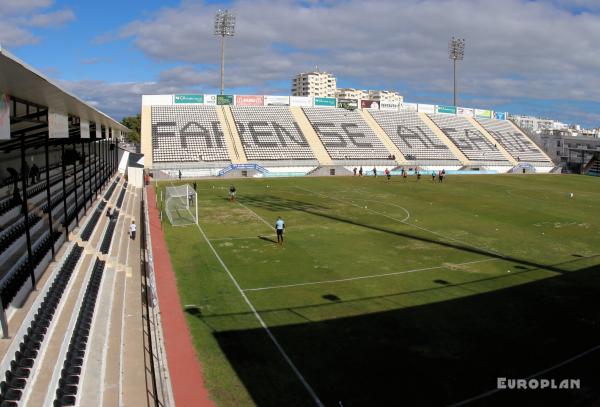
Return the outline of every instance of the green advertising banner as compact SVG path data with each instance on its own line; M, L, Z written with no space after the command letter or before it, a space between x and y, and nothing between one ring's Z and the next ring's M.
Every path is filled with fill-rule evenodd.
M319 97L315 97L314 100L314 105L317 106L321 106L336 107L336 98Z
M174 98L174 103L177 104L203 104L204 102L204 95L190 94L182 94L180 95L175 95Z
M233 105L234 98L233 95L217 95L217 100L216 98L217 104L218 105Z
M454 106L448 106L438 105L436 108L437 113L454 114L456 114L456 107Z

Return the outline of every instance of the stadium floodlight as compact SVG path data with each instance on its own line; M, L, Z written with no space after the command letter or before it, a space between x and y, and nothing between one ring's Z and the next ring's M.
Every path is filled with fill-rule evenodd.
M449 44L449 57L453 62L453 85L453 105L457 107L457 84L456 65L456 61L461 61L464 59L465 39L452 37L452 38Z
M220 94L223 95L224 93L224 40L226 36L234 36L235 28L235 23L236 17L227 9L223 10L219 9L215 17L214 30L214 35L221 36L221 71Z

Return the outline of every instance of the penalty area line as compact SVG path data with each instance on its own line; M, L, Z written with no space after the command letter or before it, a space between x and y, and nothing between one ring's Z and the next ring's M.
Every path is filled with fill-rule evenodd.
M262 217L255 212L255 211L251 209L247 206L240 202L236 199L235 202L253 214L260 220L270 228L273 230L275 230L274 226L273 226Z
M260 291L284 288L289 288L303 286L326 284L332 284L351 281L384 277L393 276L418 272L434 270L449 267L446 265L441 265L439 266L435 266L423 268L415 269L379 274L362 276L352 277L342 279L326 280L291 284L244 289L245 292ZM495 261L500 259L487 259L477 260L463 263L451 264L454 266L461 266L480 263Z

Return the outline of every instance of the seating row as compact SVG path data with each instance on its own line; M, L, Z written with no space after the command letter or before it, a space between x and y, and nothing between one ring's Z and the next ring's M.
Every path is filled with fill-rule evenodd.
M51 285L30 324L25 335L19 345L19 350L15 352L14 358L10 363L10 370L5 371L5 380L0 383L1 401L0 406L9 406L16 405L21 398L24 389L34 367L37 356L41 349L42 343L66 288L83 252L83 247L75 245L70 252Z
M97 298L106 263L97 258L94 265L91 276L88 282L84 296L69 344L68 350L64 361L60 379L55 394L54 406L74 406L76 403L76 398L89 337Z

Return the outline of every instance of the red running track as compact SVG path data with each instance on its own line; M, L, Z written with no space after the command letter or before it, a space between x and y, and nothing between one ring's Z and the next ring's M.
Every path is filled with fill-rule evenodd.
M201 366L192 343L192 339L186 322L176 283L176 279L174 274L156 206L156 196L153 186L148 186L147 191L150 228L157 293L161 311L163 332L169 370L176 407L213 407L214 403L210 398L203 379Z

